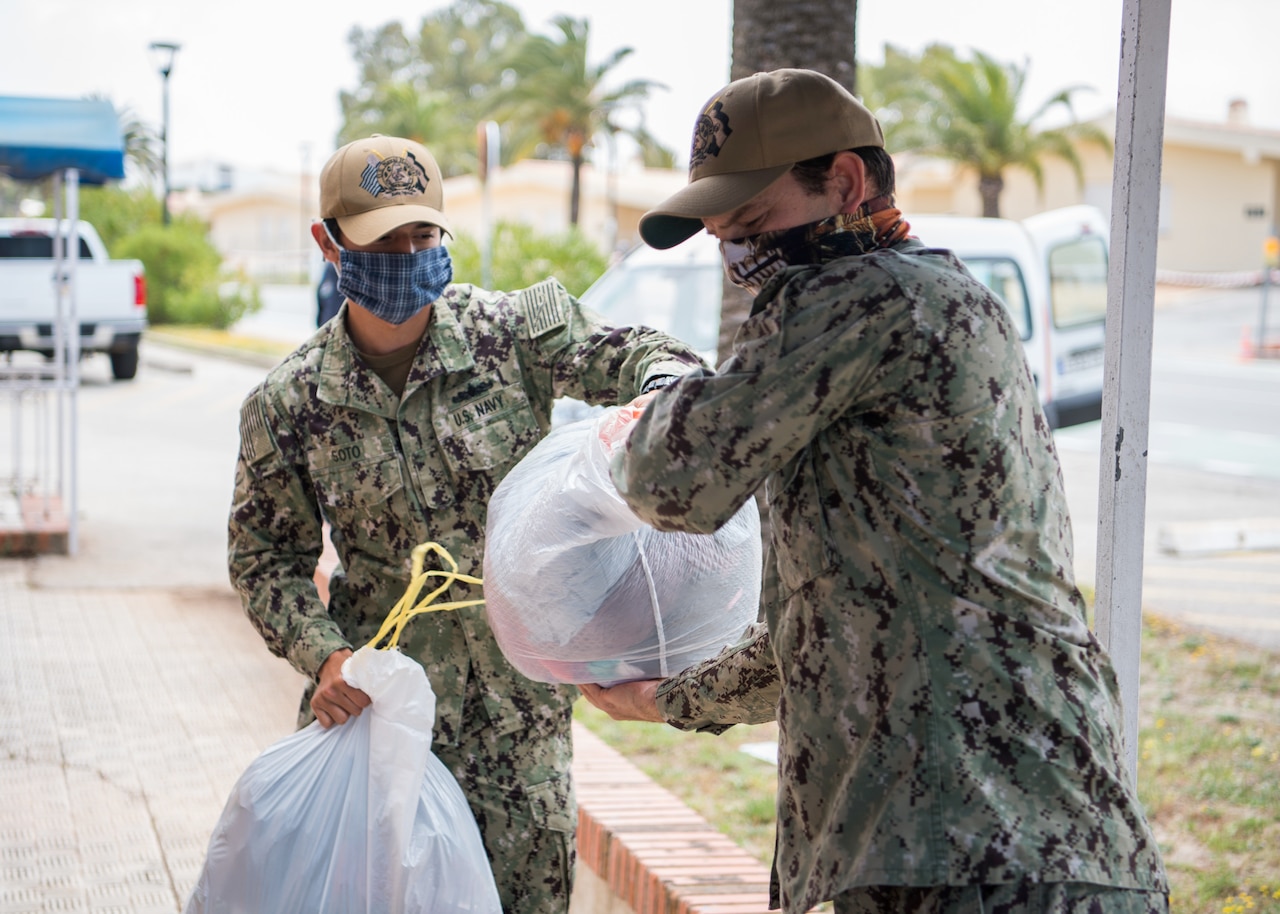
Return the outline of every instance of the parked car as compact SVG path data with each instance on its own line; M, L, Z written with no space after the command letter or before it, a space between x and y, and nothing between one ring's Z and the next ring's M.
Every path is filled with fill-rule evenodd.
M954 250L974 275L1001 298L1014 319L1048 419L1054 429L1100 419L1101 409L1108 260L1108 224L1095 207L1075 206L1039 214L1022 221L923 214L910 219L911 233L930 246ZM724 271L716 238L701 232L682 244L667 250L638 246L602 275L581 297L584 303L614 325L647 324L685 340L715 364ZM557 403L556 421L584 418L591 411L576 400Z
M102 353L109 355L114 379L132 379L137 373L139 340L147 324L145 275L142 263L136 260L111 260L93 225L80 220L72 246L78 256L75 266L75 301L81 354ZM0 218L0 352L27 350L52 356L55 348L54 324L57 316L57 284L67 280L66 272L54 275L54 219ZM64 309L69 307L68 299L64 297Z

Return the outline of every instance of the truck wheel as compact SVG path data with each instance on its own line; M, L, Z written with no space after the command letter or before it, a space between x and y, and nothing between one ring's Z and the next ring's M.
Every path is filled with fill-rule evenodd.
M117 380L126 380L133 379L136 375L139 362L139 350L135 346L121 352L109 352L113 378Z

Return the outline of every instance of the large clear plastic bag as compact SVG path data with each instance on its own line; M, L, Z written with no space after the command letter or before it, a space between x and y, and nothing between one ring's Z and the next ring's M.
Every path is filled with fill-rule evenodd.
M710 535L661 532L639 520L620 497L608 473L609 453L623 441L638 410L618 406L598 416L556 428L527 454L500 483L489 502L483 575L486 612L500 648L512 665L527 677L542 682L614 684L637 679L665 678L713 655L756 621L761 582L760 516L751 500L720 530Z
M234 787L210 840L205 865L185 909L186 914L402 914L461 912L500 914L501 906L479 830L456 779L430 750L436 702L422 666L398 652L362 647L343 664L345 681L369 694L373 703L358 716L326 730L317 722L273 744L251 763Z

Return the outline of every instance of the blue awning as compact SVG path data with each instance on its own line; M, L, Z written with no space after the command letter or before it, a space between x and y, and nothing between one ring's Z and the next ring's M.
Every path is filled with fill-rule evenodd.
M18 180L38 180L58 171L70 168L80 169L80 184L97 184L124 177L124 153L119 121L113 105L109 101L26 97L0 96L0 172Z

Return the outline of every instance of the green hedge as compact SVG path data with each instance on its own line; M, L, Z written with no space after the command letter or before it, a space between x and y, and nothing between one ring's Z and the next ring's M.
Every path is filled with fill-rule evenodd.
M491 263L492 279L488 285L492 290L513 291L533 285L549 277L556 277L573 295L581 295L607 267L607 257L576 227L558 235L541 235L528 225L499 221L493 232ZM462 233L456 240L446 240L454 266L454 282L482 285L480 248L477 240Z
M221 257L209 240L206 226L194 218L179 216L169 226L146 224L116 244L118 258L142 260L146 271L148 295L148 319L153 324L194 324L225 330L245 315L257 311L261 305L256 285L242 281L227 282L221 271Z

